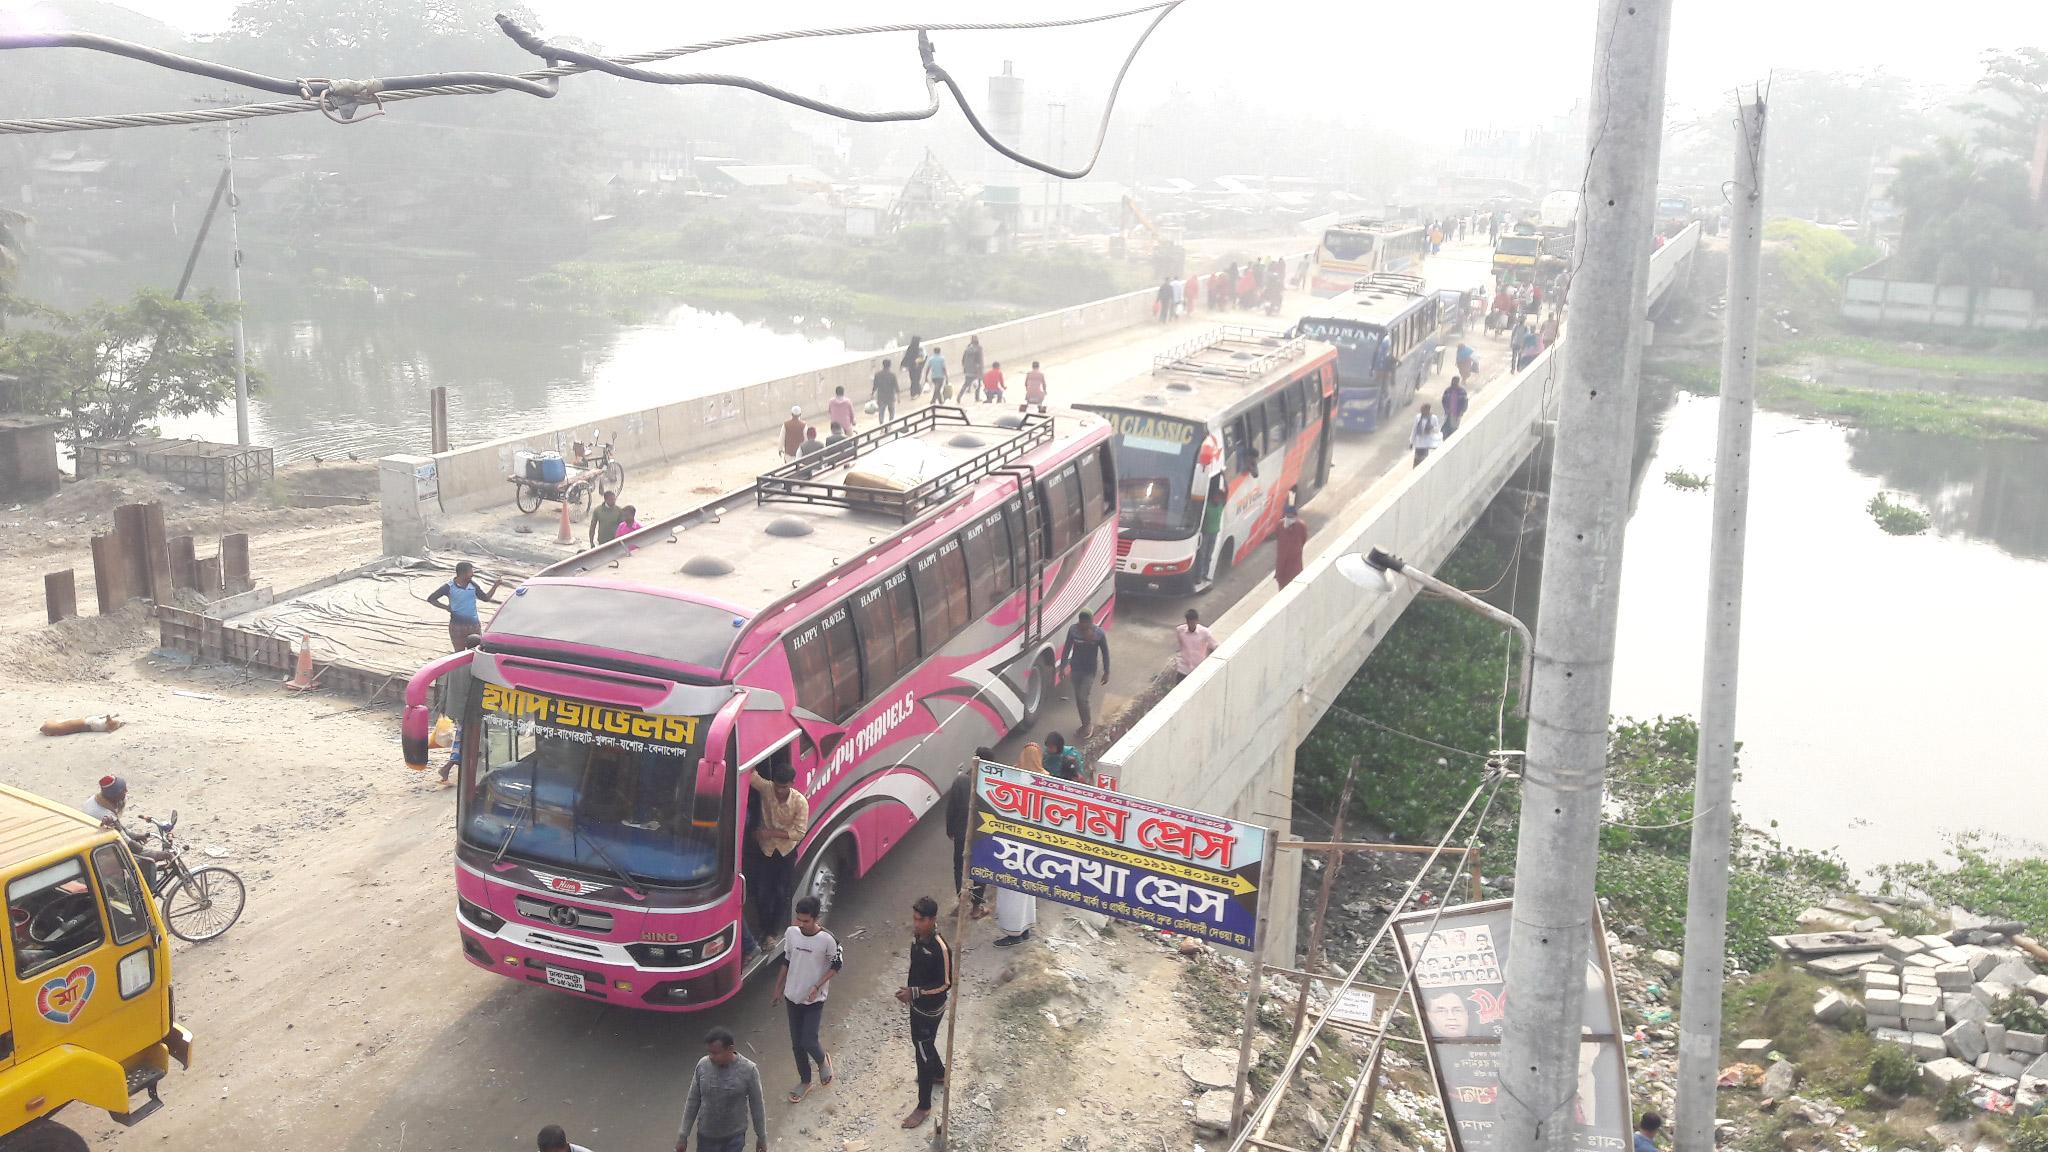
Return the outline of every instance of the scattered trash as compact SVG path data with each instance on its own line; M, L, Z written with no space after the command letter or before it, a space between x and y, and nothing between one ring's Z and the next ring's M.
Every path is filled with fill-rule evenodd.
M1737 1063L1724 1068L1717 1078L1717 1086L1727 1088L1751 1087L1760 1084L1764 1076L1764 1069L1757 1065L1748 1063Z
M218 702L224 700L221 696L185 690L176 690L171 694L175 696L193 699Z
M44 736L58 736L89 732L113 732L124 725L112 714L77 719L45 721L39 729Z

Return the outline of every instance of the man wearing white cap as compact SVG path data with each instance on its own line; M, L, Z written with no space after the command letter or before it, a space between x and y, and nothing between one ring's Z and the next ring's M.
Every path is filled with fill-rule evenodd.
M805 423L802 419L801 406L793 405L790 410L790 417L783 425L781 454L786 459L793 459L797 457L805 436Z

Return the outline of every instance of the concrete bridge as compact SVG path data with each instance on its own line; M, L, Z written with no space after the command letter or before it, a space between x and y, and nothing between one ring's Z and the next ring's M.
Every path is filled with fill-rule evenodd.
M1353 585L1332 567L1337 557L1379 546L1429 570L1441 563L1536 448L1553 413L1567 335L1517 376L1482 391L1453 439L1415 468L1404 458L1343 509L1315 540L1321 549L1285 591L1264 583L1214 624L1222 646L1099 757L1096 770L1118 775L1121 790L1289 830L1296 749L1416 595L1412 583L1396 580L1396 590L1375 595ZM1300 860L1291 851L1280 856L1271 884L1270 957L1287 964L1294 951ZM1646 312L1656 308L1689 277L1700 233L1695 223L1657 250L1651 259Z

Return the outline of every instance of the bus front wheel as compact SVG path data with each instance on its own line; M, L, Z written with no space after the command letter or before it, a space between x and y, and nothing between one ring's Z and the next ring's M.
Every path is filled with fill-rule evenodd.
M39 1118L9 1134L0 1137L0 1152L89 1152L89 1147L84 1139L74 1131L48 1118Z
M805 868L802 879L795 889L795 898L807 896L816 898L820 904L819 920L827 919L836 900L844 891L852 876L851 841L845 837L839 837L815 854Z

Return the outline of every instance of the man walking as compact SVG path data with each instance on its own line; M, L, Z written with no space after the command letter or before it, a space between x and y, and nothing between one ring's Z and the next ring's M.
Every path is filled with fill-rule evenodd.
M1070 681L1075 698L1079 723L1078 736L1085 737L1092 728L1092 711L1088 695L1098 682L1098 655L1100 681L1106 684L1110 662L1106 633L1093 622L1092 612L1083 609L1067 634L1059 665Z
M602 490L600 503L593 507L588 526L588 539L590 548L610 541L617 535L619 526L626 521L625 510L617 504L617 493L611 489ZM793 458L797 455L801 445L803 425L800 419L792 417L799 427L797 446L791 447L786 454Z
M782 424L781 456L785 459L795 459L800 447L806 425L802 417L802 407L793 405L790 410L790 416Z
M1183 626L1175 630L1177 650L1174 660L1176 683L1185 679L1202 662L1215 651L1218 645L1210 630L1200 622L1199 612L1193 608L1186 610Z
M872 382L873 398L877 408L878 422L885 423L895 418L898 378L892 370L890 360L883 359L875 373Z
M828 422L849 434L856 427L856 414L854 405L846 395L845 386L835 386L833 398L828 402Z
M1424 403L1421 408L1410 436L1410 445L1414 452L1413 462L1418 467L1431 451L1442 444L1441 427L1429 404Z
M795 923L785 930L782 952L777 962L776 994L784 1000L799 1083L788 1095L789 1103L800 1103L811 1091L811 1066L816 1061L822 1084L830 1086L834 1078L833 1066L820 1041L820 1028L829 983L842 968L843 952L835 937L819 925L820 900L807 894L795 904Z
M1443 412L1442 435L1446 440L1457 430L1468 407L1469 398L1459 376L1454 375L1444 393L1442 399Z
M755 1152L767 1152L768 1143L759 1070L755 1063L737 1052L734 1035L723 1027L712 1028L704 1035L707 1054L695 1065L675 1152L689 1152L689 1137L693 1126L698 1130L697 1152L743 1152L750 1120L756 1136Z
M1305 550L1309 534L1305 522L1301 520L1291 497L1276 532L1276 561L1275 576L1279 588L1284 589L1302 572L1305 561Z
M968 344L962 354L962 369L959 399L964 402L971 394L978 400L985 367L985 354L978 336L970 336Z
M945 404L948 398L947 365L941 347L935 346L930 350L926 363L926 376L932 387L932 405Z
M896 999L907 1006L916 1063L917 1106L900 1123L905 1130L921 1126L930 1115L933 1088L945 1084L946 1069L935 1042L954 980L954 958L949 944L937 930L938 903L929 896L919 897L912 905L913 938L910 949L907 984L896 991Z
M459 561L456 566L453 579L433 591L426 600L429 605L444 607L449 613L448 632L452 652L459 652L468 647L470 637L481 634L481 625L478 601L492 602L503 581L495 579L488 590L479 588L474 581L474 565L468 561Z

